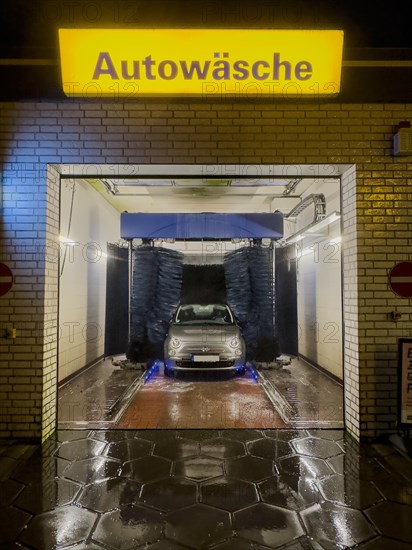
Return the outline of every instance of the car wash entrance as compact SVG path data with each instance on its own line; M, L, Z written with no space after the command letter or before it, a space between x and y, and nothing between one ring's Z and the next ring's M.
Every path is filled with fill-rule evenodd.
M193 176L194 166L184 166L177 177L171 167L143 167L152 174L136 177L101 176L73 178L71 174L62 174L60 239L65 253L60 268L60 327L71 327L73 333L59 342L59 427L82 428L214 428L343 427L341 265L340 176L292 177L261 173L255 177L240 173L239 167L232 167L233 175L223 178L221 173ZM82 303L74 304L69 288L83 289ZM83 316L83 326L76 333L75 316ZM86 257L75 257L78 249L86 250Z

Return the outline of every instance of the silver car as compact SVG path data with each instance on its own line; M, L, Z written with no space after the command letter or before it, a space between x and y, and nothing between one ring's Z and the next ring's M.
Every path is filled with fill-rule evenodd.
M228 305L224 304L187 304L179 306L171 321L170 327L164 345L164 370L166 377L174 371L233 371L243 375L245 371L245 343L233 314Z

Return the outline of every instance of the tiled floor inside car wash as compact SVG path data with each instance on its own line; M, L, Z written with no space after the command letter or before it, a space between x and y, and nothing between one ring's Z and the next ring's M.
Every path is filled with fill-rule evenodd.
M58 431L42 447L0 443L0 543L4 549L69 550L181 550L198 549L231 550L262 550L266 549L309 550L355 548L366 550L405 550L412 547L412 462L384 442L360 446L341 430L179 430Z
M182 429L277 428L292 427L315 428L343 428L343 395L342 386L301 360L293 359L290 365L258 370L249 369L243 377L222 373L211 374L207 373L181 374L176 378L165 378L161 365L145 372L138 370L124 370L107 360L86 370L59 389L58 411L59 427L63 429L80 428L141 429Z

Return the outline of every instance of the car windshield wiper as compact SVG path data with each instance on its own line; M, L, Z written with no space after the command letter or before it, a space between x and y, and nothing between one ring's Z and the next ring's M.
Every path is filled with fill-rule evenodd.
M209 320L211 321L203 321L202 325L203 324L208 325L217 325L221 326L229 324L229 323L217 321Z

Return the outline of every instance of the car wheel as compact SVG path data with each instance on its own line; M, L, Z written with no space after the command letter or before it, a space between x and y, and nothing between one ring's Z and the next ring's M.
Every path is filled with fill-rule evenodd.
M172 369L170 369L165 366L164 367L164 375L167 377L171 377L173 376L173 372L170 370Z

